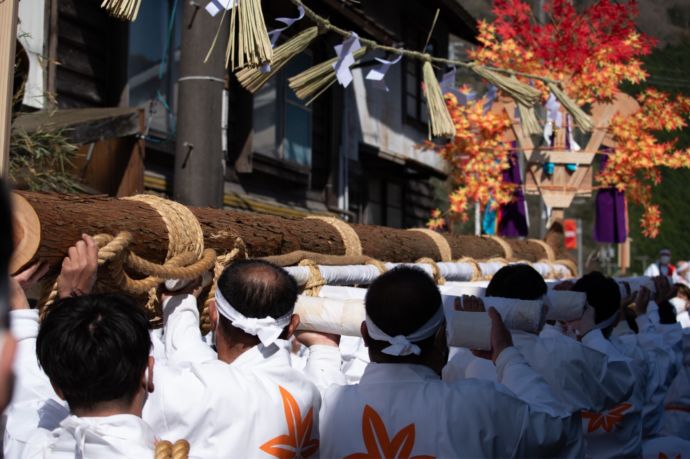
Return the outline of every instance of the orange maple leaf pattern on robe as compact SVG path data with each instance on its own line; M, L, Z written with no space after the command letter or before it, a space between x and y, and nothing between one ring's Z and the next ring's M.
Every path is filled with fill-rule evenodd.
M415 437L415 424L412 423L403 428L390 439L386 427L379 414L370 405L366 405L363 411L362 424L362 430L364 442L367 452L363 453L357 453L349 455L344 459L434 459L434 456L426 455L410 456L414 447Z
M623 403L604 413L595 413L587 411L581 411L581 418L589 420L587 431L589 433L594 432L601 429L608 433L610 432L622 422L625 412L629 410L633 405L629 403Z
M658 459L671 459L670 457L663 453L659 453ZM682 457L679 453L675 458L676 459L682 459Z
M287 423L288 435L280 435L262 445L259 449L272 456L281 459L288 459L307 458L315 454L319 447L319 439L311 439L313 424L313 408L310 408L303 420L297 401L284 387L279 386L280 393L283 403L285 418Z

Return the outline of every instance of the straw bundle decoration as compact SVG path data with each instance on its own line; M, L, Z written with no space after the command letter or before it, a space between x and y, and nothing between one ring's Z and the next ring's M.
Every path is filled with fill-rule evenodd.
M120 20L133 21L137 18L141 3L141 0L103 0L100 7L107 10L110 15Z
M518 109L519 111L521 128L526 135L537 135L542 133L542 127L539 122L537 117L533 106L531 107L526 106L519 102L517 102Z
M470 68L478 75L505 92L518 102L528 107L532 107L540 98L541 92L535 88L521 82L515 78L506 76L480 65L472 65Z
M228 63L232 69L241 68L248 66L254 68L267 64L271 64L273 56L273 50L264 20L261 4L261 0L236 0L235 6L232 10L230 24L230 36L226 50L226 67Z
M270 71L265 73L259 69L246 67L235 73L239 82L244 88L252 93L256 93L259 89L293 58L305 50L308 46L319 34L318 27L314 26L301 32L283 44L274 49L273 58Z
M547 86L562 105L572 116L578 128L584 132L590 132L594 127L592 119L577 103L567 96L557 83L551 82L547 82Z
M337 61L339 57L335 57L314 66L288 79L288 85L295 93L298 98L302 100L307 100L305 105L310 105L313 101L337 81L334 67L333 66ZM361 59L367 51L366 47L363 47L352 53L355 60Z
M424 83L430 122L430 136L439 137L454 137L456 132L454 123L449 113L439 84L432 65L430 61L426 60L422 66Z

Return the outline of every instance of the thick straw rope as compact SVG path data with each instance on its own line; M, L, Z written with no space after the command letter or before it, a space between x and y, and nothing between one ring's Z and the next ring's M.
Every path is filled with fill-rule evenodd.
M170 442L166 440L162 440L157 443L155 447L155 459L188 459L190 448L189 442L185 440L178 440L174 445Z
M200 324L202 332L205 335L212 330L212 326L209 313L209 307L212 301L214 301L218 280L225 268L235 260L239 258L248 258L248 255L245 243L239 236L234 240L234 248L229 252L216 258L213 270L213 280L207 297L204 302L200 316Z
M204 240L203 231L198 221L192 212L185 206L174 201L169 200L153 195L140 194L122 199L142 202L147 204L151 207L160 215L166 226L168 234L168 249L166 261L174 256L184 252L189 252L194 253L197 257L201 257L204 245Z
M512 248L506 241L499 237L495 236L484 236L482 237L487 238L492 240L499 244L502 248L504 252L504 258L510 261L513 257L513 252Z
M323 285L326 285L326 282L322 275L316 262L312 260L308 259L304 259L297 265L300 266L307 267L309 271L309 278L306 283L304 287L303 294L310 296L318 296L320 290Z
M464 263L469 264L472 270L472 274L471 281L478 281L483 279L483 275L479 265L475 259L468 257L464 257L456 261L459 263Z
M577 266L572 260L568 259L558 259L554 261L555 264L559 264L564 266L568 268L573 276L577 276L578 274L578 268Z
M529 241L537 244L541 246L544 250L546 255L546 259L550 262L552 263L555 261L556 257L555 258L555 253L552 247L544 241L543 241L539 239L528 239Z
M426 264L430 265L432 269L432 275L434 280L437 285L444 285L446 281L442 275L440 269L436 263L432 258L424 257L419 259L414 263Z
M442 261L444 262L448 262L452 261L452 251L447 239L437 232L429 229L421 228L413 228L407 230L424 234L432 240L436 246Z
M320 216L309 216L305 219L310 219L319 220L330 225L338 232L342 239L345 249L345 255L350 256L358 256L363 254L361 242L357 234L352 227L343 221L332 217Z

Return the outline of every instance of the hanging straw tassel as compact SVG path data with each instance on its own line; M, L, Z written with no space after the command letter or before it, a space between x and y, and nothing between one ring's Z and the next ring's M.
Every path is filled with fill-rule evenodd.
M307 100L304 104L309 105L332 85L337 81L334 67L333 66L337 61L339 57L335 57L310 68L288 79L288 84L298 98L302 100ZM352 53L355 60L361 59L367 51L366 47L363 47Z
M101 7L107 10L110 15L121 20L134 21L137 17L141 3L141 0L103 0Z
M230 25L230 36L226 50L226 63L230 64L232 69L241 68L247 66L255 68L267 64L271 64L273 56L273 51L270 39L265 24L260 0L236 0L235 6L232 10Z
M584 132L590 132L593 128L593 122L591 116L586 113L577 103L567 96L563 90L559 86L559 85L553 82L547 82L547 85L551 91L561 104L572 116L578 128Z
M236 72L237 77L239 82L244 88L252 93L256 93L262 86L293 58L305 50L308 46L319 34L318 27L314 26L306 29L283 44L274 50L273 58L270 71L262 74L261 70L247 67Z
M534 107L528 107L519 102L517 103L519 111L521 127L523 131L526 135L538 135L542 133L543 129L538 120L535 112Z
M492 84L505 92L518 102L528 107L532 107L540 98L541 94L538 90L513 78L506 76L480 65L473 65L471 68L475 73Z
M439 137L454 137L456 132L454 123L448 111L442 92L430 60L425 60L422 68L423 72L423 79L424 83L430 122L430 136Z

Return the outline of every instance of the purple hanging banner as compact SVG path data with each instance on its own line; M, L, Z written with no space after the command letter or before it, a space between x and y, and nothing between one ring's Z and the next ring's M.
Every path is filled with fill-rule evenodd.
M627 214L627 206L624 192L619 191L615 188L606 188L598 190L595 202L595 219L594 238L597 242L604 243L622 243L626 241L628 235Z
M526 213L525 197L521 186L518 186L513 193L513 200L507 204L501 205L499 215L498 233L502 236L511 238L524 237L528 236L528 229ZM510 167L503 171L503 181L506 183L512 183L518 185L522 185L522 181L520 173L519 161L517 152L512 152L509 157Z

